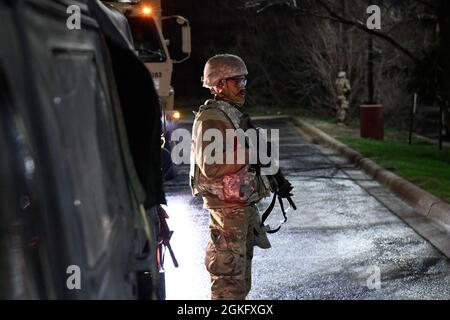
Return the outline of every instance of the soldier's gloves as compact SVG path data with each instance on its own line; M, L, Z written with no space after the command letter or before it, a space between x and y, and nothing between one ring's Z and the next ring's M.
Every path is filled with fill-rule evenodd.
M284 175L280 169L273 177L274 177L277 185L277 191L278 195L282 198L287 198L292 196L291 190L292 192L293 187L289 181L284 177Z
M291 197L294 195L290 192L293 190L293 187L289 181L285 180L284 180L283 184L278 186L278 195L282 198L286 198Z

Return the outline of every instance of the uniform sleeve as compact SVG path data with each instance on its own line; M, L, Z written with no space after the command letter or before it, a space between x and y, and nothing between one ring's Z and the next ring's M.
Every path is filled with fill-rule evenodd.
M195 147L195 154L196 162L202 173L202 174L208 178L220 178L226 175L234 173L243 168L247 164L237 164L236 157L238 148L245 148L245 158L247 163L249 158L247 149L243 146L239 146L233 143L233 150L227 150L226 139L226 129L234 129L228 121L219 117L211 117L203 120L199 119L196 135L194 143ZM208 164L207 159L210 155L204 152L206 147L215 141L203 141L204 133L209 129L216 129L221 133L222 143L222 150L220 150L221 154L222 163L216 163ZM235 151L235 161L231 164L225 164L227 153Z

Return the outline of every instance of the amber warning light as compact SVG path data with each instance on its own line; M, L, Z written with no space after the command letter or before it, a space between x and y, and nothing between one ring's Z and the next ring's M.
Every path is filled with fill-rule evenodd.
M173 115L173 118L178 120L179 118L180 120L181 116L180 112L176 111L175 111Z
M145 15L151 15L152 13L152 8L148 7L144 7L142 10L142 13Z

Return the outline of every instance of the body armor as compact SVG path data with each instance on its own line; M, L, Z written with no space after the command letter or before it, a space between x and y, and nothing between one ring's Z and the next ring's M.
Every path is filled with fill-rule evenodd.
M195 160L195 151L192 147L191 151L190 172L190 184L193 196L204 196L210 194L217 196L221 200L226 202L254 204L270 194L270 184L267 177L259 174L248 165L246 165L240 170L232 174L226 175L217 179L210 179L203 175ZM236 108L225 101L207 100L204 105L200 107L194 121L193 130L193 141L197 132L197 120L201 112L211 108L215 108L224 114L225 118L232 124L235 129L239 129L242 113Z

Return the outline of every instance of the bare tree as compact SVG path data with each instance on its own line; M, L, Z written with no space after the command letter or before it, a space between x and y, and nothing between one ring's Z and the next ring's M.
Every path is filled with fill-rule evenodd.
M423 25L424 18L430 10L437 10L432 5L433 1L383 1L380 5L383 9L383 31L368 30L365 23L367 2L355 0L334 1L318 0L314 1L260 0L256 1L245 1L246 7L261 13L269 11L281 5L289 9L298 20L307 22L289 26L292 35L300 40L287 50L287 60L292 69L288 88L298 94L305 94L314 106L329 107L334 104L334 78L339 69L346 69L353 85L352 100L353 104L362 103L369 94L366 88L367 34L373 35L375 64L374 81L376 89L374 93L378 100L386 104L387 112L396 116L404 113L404 107L409 104L408 86L414 77L412 73L416 65L433 64L433 58L426 49L431 45L426 39L431 37Z

